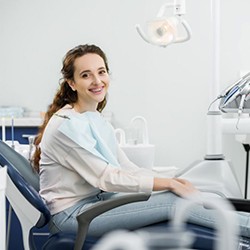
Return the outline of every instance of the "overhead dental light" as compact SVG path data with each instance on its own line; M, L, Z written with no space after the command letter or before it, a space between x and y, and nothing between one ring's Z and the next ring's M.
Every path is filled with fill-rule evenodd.
M185 13L185 0L170 0L161 7L157 15L156 19L147 22L146 29L146 35L138 23L136 26L136 28L140 36L147 42L154 45L165 47L171 44L185 42L191 38L191 29L186 21L182 17ZM173 16L168 16L166 11L171 8L173 9Z

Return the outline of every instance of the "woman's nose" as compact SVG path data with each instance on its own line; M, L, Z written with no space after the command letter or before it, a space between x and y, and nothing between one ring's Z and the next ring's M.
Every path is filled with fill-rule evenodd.
M99 76L98 75L94 75L94 79L93 80L94 84L100 84L101 82L101 80Z

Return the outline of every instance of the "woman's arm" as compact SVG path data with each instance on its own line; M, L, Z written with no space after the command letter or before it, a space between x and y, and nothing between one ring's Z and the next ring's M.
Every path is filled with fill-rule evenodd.
M50 155L53 154L51 158L56 157L55 161L66 167L75 171L92 186L105 191L114 192L144 192L149 193L153 191L159 191L168 190L177 194L177 195L184 196L196 189L189 182L181 179L176 179L159 177L155 177L152 171L140 168L130 162L121 150L118 152L118 158L121 165L121 168L113 166L87 151L68 138L54 132L54 136L50 136L51 143L43 149ZM55 153L55 147L49 147L49 145L57 145L60 144Z

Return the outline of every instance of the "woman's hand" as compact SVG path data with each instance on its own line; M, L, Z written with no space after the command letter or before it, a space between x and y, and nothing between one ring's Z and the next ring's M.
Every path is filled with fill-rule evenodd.
M179 178L155 178L154 181L154 186L153 190L156 191L168 190L182 197L186 197L192 194L200 192L193 186L193 184L187 180Z
M171 183L172 187L170 187L170 190L176 194L180 196L185 197L192 194L200 192L193 186L193 184L192 183L185 179L175 178L173 178Z

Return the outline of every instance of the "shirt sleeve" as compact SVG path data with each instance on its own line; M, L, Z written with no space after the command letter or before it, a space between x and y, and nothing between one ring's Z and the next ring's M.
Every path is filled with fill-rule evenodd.
M151 193L153 188L153 181L154 177L150 174L145 172L138 171L138 168L126 162L119 154L118 159L120 162L121 167L119 168L111 165L80 147L74 147L67 155L65 159L65 165L73 169L83 178L90 184L94 187L98 188L104 191L113 192L140 192Z

